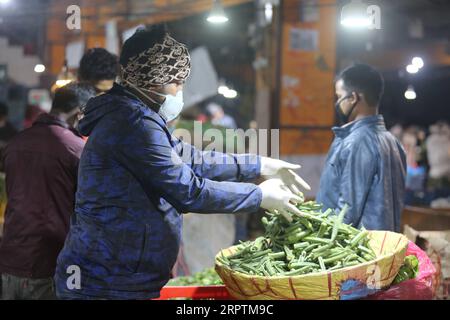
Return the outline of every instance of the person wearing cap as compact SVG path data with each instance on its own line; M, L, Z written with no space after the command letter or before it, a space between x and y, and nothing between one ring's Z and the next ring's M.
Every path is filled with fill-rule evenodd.
M301 214L294 204L302 200L298 190L310 187L292 171L301 167L283 161L254 155L239 155L200 151L172 136L166 125L179 115L183 107L183 85L190 72L190 58L187 48L169 35L163 25L141 28L124 43L120 58L121 70L120 83L115 83L111 90L90 100L83 112L78 128L81 134L89 137L80 160L75 208L65 245L58 258L55 279L57 296L61 299L147 299L159 297L160 291L169 279L171 270L177 259L181 237L182 213L190 212L205 213L255 213L260 207L283 214L289 221L289 212ZM259 185L249 183L260 176L267 179Z

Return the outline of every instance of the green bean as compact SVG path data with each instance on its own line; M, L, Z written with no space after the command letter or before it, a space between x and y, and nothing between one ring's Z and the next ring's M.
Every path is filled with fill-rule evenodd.
M328 269L327 270L327 271L331 271L342 268L342 263L340 262L339 261L336 265Z
M333 242L329 239L324 239L316 237L308 236L303 239L305 240L312 243L331 244L329 243Z
M348 208L348 206L346 203L335 221L334 224L332 231L331 241L334 242L336 238L338 232L346 212L347 212Z
M319 266L318 264L309 262L298 262L294 263L290 263L289 266L290 269L296 269L308 266L313 267Z
M358 257L357 260L361 263L365 263L369 261L367 260L362 257Z
M275 275L277 273L274 268L271 264L270 260L267 260L265 263L265 265L267 269L267 270L270 275L271 276Z
M343 252L343 253L332 256L329 258L323 260L325 264L329 264L340 260L346 257L348 254L347 252Z
M327 224L323 223L321 223L318 233L317 237L323 237L328 228Z
M357 246L362 239L366 236L367 236L368 232L367 230L363 230L351 240L350 247L353 248Z
M217 262L239 272L267 277L285 275L299 275L314 272L332 271L344 267L357 265L375 259L376 255L369 243L368 231L364 229L360 230L342 222L348 208L346 204L338 215L334 215L331 209L322 212L322 205L312 202L296 205L301 212L300 217L291 213L292 222L288 223L286 219L276 214L270 213L261 220L266 230L264 235L251 242L242 242L236 247L236 251L227 257L222 254L217 257Z
M298 222L299 223L296 223L286 229L285 228L285 233L286 235L290 234L294 231L304 231L302 230L298 230L301 229L302 223Z
M298 233L297 233L294 235L292 235L287 238L287 242L291 244L295 243L301 240L305 237L309 235L310 233L310 231L303 231Z
M314 230L313 226L311 222L305 218L299 218L299 220L304 227L305 225L305 228L311 231L315 231Z
M320 267L322 271L326 271L326 268L323 260L322 257L318 257L318 262L319 260Z
M271 251L272 250L268 249L260 252L255 253L254 255L249 258L248 258L244 260L252 259L264 256L270 253Z
M368 255L369 254L364 254L362 257L367 260L369 261L372 260L376 259L376 256Z
M275 253L269 253L268 256L273 259L284 259L286 257L286 253L284 252L279 252Z
M333 211L332 209L327 209L326 211L320 214L319 213L319 217L324 218L329 216Z
M357 265L361 263L357 261L348 261L350 262L346 262L342 265L345 267L346 267Z
M284 276L289 276L300 275L304 273L305 271L310 269L311 268L310 266L306 266L304 267L299 269L295 269L288 272L286 272L285 271Z
M294 249L295 250L305 248L309 246L311 244L308 242L299 242L301 243L296 243L293 245Z
M312 250L312 253L319 254L325 254L326 251L330 249L331 249L332 245L330 242L329 244L327 244Z
M284 250L287 262L288 261L292 261L295 257L294 253L293 252L288 246L284 245Z
M304 249L305 252L309 252L310 251L316 247L318 246L318 244L314 244L314 243L310 245Z
M374 254L373 253L373 251L364 246L360 245L359 244L358 249L361 251L370 255Z

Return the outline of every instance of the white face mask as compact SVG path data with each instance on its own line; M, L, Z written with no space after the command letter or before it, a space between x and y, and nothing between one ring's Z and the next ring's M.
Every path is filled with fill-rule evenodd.
M183 93L181 90L177 92L176 96L169 94L165 95L151 90L144 89L140 89L136 86L127 81L128 84L134 88L144 96L151 101L155 103L160 105L160 110L159 108L158 114L167 122L171 121L178 117L182 110L184 105L183 98ZM164 102L161 104L156 101L142 91L147 91L165 98Z
M183 98L183 94L182 90L181 90L177 92L176 96L175 96L168 94L167 95L161 94L157 92L153 92L153 93L163 97L165 97L165 99L163 103L162 103L158 113L162 117L168 122L173 120L178 117L182 110L184 105Z

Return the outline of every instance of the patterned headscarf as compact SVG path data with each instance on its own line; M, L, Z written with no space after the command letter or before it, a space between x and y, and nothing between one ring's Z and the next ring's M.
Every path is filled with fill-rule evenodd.
M152 47L129 59L126 65L122 67L121 82L125 85L129 83L141 88L146 88L153 86L165 85L171 83L184 81L189 76L191 67L190 58L187 47L183 44L177 41L167 34L164 39L163 43L157 43Z

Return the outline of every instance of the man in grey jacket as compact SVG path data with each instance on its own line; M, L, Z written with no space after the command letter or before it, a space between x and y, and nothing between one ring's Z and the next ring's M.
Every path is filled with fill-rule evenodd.
M344 70L338 77L335 85L337 100L335 107L342 126L333 128L335 138L329 152L320 183L320 188L316 201L323 203L325 207L340 210L346 204L350 205L344 221L358 227L374 230L381 230L400 231L401 214L404 204L404 199L406 167L406 156L402 147L396 138L386 130L383 116L379 114L378 106L383 92L384 85L382 75L371 66L363 64L356 64Z

